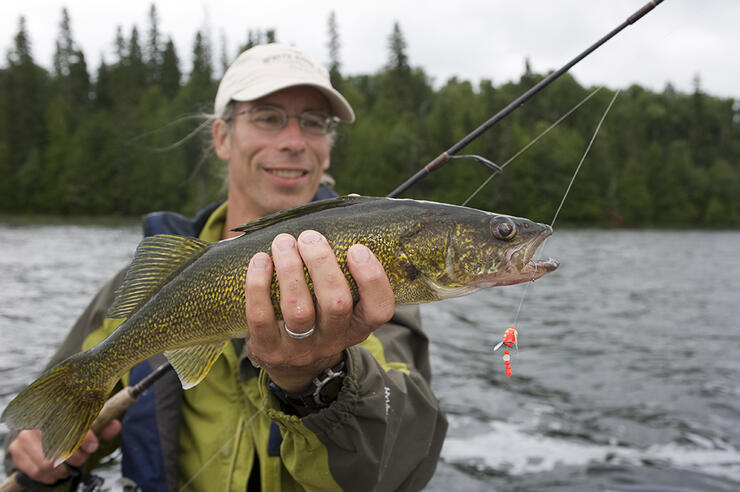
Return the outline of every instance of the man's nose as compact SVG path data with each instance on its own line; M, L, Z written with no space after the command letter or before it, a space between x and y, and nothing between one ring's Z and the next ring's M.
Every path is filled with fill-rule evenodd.
M281 143L281 148L292 151L301 151L305 149L305 136L300 126L298 117L292 116L288 118L286 126L280 131Z

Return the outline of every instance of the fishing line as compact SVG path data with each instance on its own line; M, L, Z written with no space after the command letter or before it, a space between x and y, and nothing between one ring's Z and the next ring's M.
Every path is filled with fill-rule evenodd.
M532 140L515 154L499 167L504 168L523 153L545 135L558 125L565 119L578 109L582 105L603 88L603 86L597 88L589 94L540 134ZM496 173L493 173L460 205L465 206L492 180Z
M584 154L581 159L574 173L558 208L551 222L550 226L553 227L555 222L570 191L576 177L584 161L590 150L601 127L607 115L621 90L617 90L601 118Z
M571 190L576 177L580 170L585 159L589 153L595 140L606 117L613 105L621 90L617 90L604 112L590 140L588 145L575 170L559 205L549 226L554 228L554 224L563 206L565 201ZM518 320L526 297L530 288L534 281L528 282L524 290L514 317L513 326L517 326ZM548 238L548 236L543 243L539 251L542 258ZM533 280L536 273L536 269L533 273Z

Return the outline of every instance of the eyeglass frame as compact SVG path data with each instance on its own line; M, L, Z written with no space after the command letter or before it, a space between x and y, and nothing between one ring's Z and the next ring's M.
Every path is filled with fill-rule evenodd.
M324 111L316 110L308 110L296 115L289 115L283 108L273 105L265 104L242 110L232 115L224 120L231 121L237 117L246 114L250 114L249 122L253 124L258 128L265 131L278 131L286 128L290 118L296 118L302 132L314 136L323 136L333 133L336 129L340 121L338 117L332 115ZM274 128L267 128L259 124L253 117L253 113L259 110L265 109L276 110L283 118L281 126ZM314 133L311 129L304 126L305 118L305 114L311 114L325 116L325 128L319 133Z

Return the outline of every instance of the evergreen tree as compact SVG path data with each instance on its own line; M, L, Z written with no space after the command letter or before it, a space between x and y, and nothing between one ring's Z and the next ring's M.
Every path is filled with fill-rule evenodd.
M392 71L398 73L408 73L410 69L406 52L407 45L404 37L401 31L399 23L395 21L392 32L389 39L390 58L388 64L388 68Z
M7 186L2 198L11 211L23 210L29 200L21 198L34 195L43 174L43 163L40 156L46 141L46 132L44 120L45 107L48 101L48 74L34 62L24 16L20 17L13 45L7 55L8 67L3 78L2 92L5 99L2 125L5 130L5 139L4 152L7 162L2 166L7 173L7 179L3 179ZM20 182L21 174L25 178Z
M147 65L144 59L143 53L139 39L138 29L135 25L132 29L128 45L127 55L125 62L128 74L128 82L139 92L146 86L148 81L147 72Z
M212 51L206 37L199 30L196 35L193 47L192 56L192 68L185 88L188 92L188 96L189 102L200 104L212 101L211 94L210 94L213 89L213 68L211 55Z
M328 23L328 35L329 39L327 44L329 52L329 68L330 78L333 86L341 92L341 76L340 69L341 65L340 58L340 41L335 11L332 11L329 16Z
M111 109L114 103L115 96L113 91L111 77L110 73L111 71L110 67L106 64L104 59L101 59L97 72L94 85L94 99L96 108L98 111Z
M220 34L221 45L220 48L220 73L224 74L232 62L233 60L229 52L227 39L225 31L221 29Z
M69 75L72 58L75 53L75 46L72 38L69 14L66 8L62 8L62 19L60 23L60 31L56 43L56 49L53 60L55 75L59 78L66 77Z
M706 167L714 160L716 143L713 137L712 124L710 116L707 110L706 97L702 91L701 86L701 78L697 73L693 79L694 91L692 97L693 121L691 127L690 139L692 160L697 164Z
M158 207L188 212L219 197L221 165L203 158L208 132L168 151L156 152L172 145L193 129L169 124L185 114L210 111L216 88L210 42L201 32L194 37L191 68L184 81L173 41L163 43L156 8L151 4L147 39L142 45L136 25L127 39L119 26L114 37L115 55L109 62L102 58L92 84L84 55L73 39L69 12L62 9L51 74L35 64L23 17L0 72L0 176L0 212L139 214ZM697 75L692 93L684 94L669 84L658 94L635 84L621 92L582 168L560 215L561 223L638 226L661 225L740 227L740 103L706 94ZM358 120L354 125L341 126L333 147L332 168L339 192L383 195L545 76L534 72L527 60L520 79L496 85L488 79L476 84L453 77L435 91L423 69L411 67L400 24L395 23L388 39L388 61L378 73L341 77L340 46L336 14L328 18L329 69L334 83L354 107ZM613 93L603 89L546 136L522 153L469 204L477 207L549 222L596 125ZM567 74L526 105L463 150L503 164L590 92ZM461 203L490 173L473 162L455 161L415 186L406 196ZM276 40L275 30L250 29L246 47ZM228 59L224 39L221 66Z
M182 75L179 66L179 61L173 41L170 37L166 44L162 58L161 85L164 93L167 98L173 100L180 88Z
M67 9L63 8L59 33L55 43L56 49L53 57L55 90L57 97L61 97L66 105L70 120L71 128L74 128L75 122L85 117L90 100L91 83L84 54L77 46L73 38L70 19Z
M154 3L152 3L149 12L149 24L148 37L144 57L150 81L156 84L162 83L163 73L164 55L159 24L159 17Z
M618 191L618 197L619 205L617 211L623 220L623 224L629 226L643 226L649 224L652 219L652 214L653 206L648 185L648 174L645 168L638 165L636 159L630 159L623 168Z
M123 35L122 27L119 25L117 25L114 43L115 51L119 63L123 63L123 62L127 57L126 41Z
M178 96L177 107L181 109L181 113L191 113L195 111L211 112L217 86L212 78L213 70L212 66L211 51L207 38L199 31L196 35L193 46L192 55L192 68L186 83ZM191 139L183 144L184 158L182 163L189 187L188 192L194 204L202 206L208 202L208 189L211 170L207 164L207 156L203 153L209 136L204 131L199 137Z

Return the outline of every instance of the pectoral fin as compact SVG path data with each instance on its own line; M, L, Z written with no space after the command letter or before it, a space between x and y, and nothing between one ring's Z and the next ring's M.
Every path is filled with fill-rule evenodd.
M207 374L211 367L221 354L229 340L211 345L206 345L177 349L165 352L165 355L174 368L180 379L183 388L188 389L198 384Z

